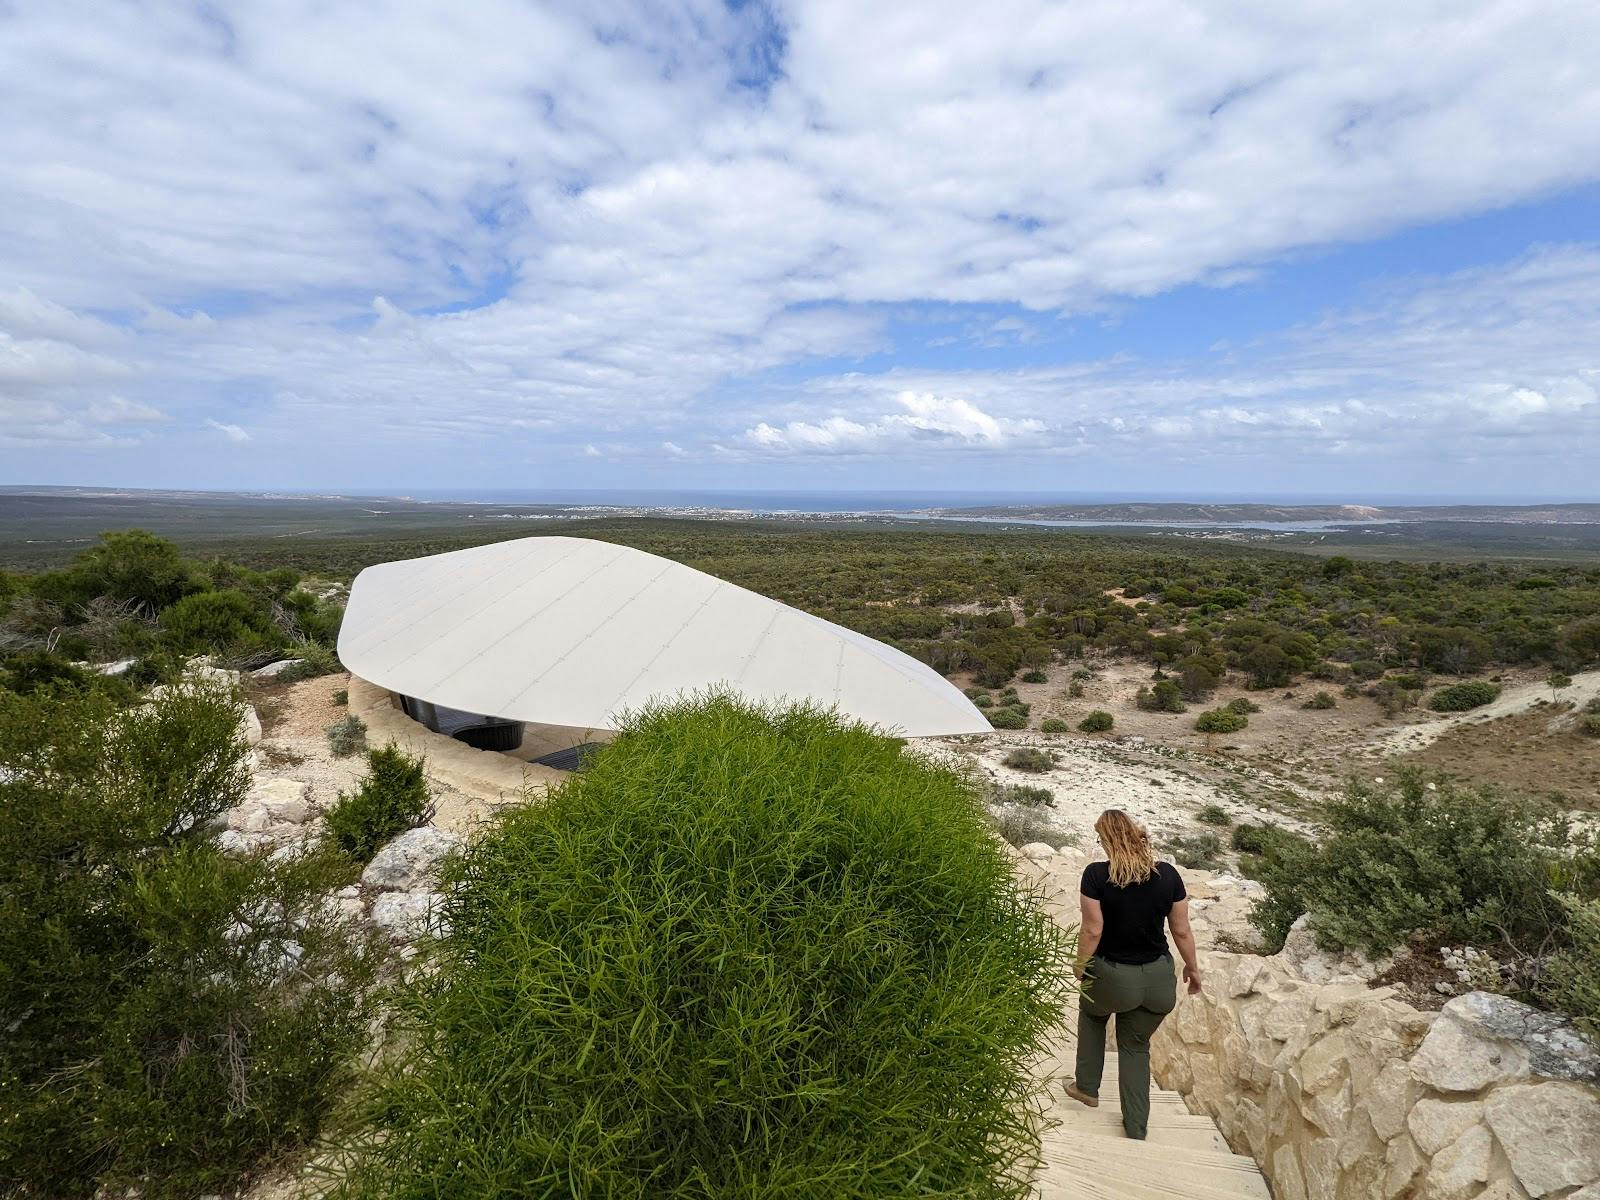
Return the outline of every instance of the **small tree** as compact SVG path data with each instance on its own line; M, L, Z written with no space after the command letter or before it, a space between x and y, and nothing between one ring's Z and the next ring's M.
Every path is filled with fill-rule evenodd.
M1569 675L1558 671L1550 674L1546 682L1552 690L1552 701L1558 700L1558 693L1572 685L1574 679Z
M1226 707L1204 711L1196 720L1194 729L1205 734L1225 734L1237 732L1247 727L1249 718Z
M408 756L393 744L368 751L368 772L353 793L342 793L327 816L328 837L342 852L359 863L368 862L380 847L400 833L426 821L430 811L430 794L426 779L423 758Z

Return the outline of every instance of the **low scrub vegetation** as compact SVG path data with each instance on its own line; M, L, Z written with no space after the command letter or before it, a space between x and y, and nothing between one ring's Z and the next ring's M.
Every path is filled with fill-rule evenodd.
M336 757L348 757L366 749L368 728L360 718L353 714L348 715L328 725L325 730L331 752Z
M369 861L380 847L405 830L427 822L432 808L422 757L411 757L392 744L367 751L368 771L352 793L341 793L326 817L327 835L335 847L352 860L363 864Z
M1501 689L1498 684L1484 681L1471 681L1451 685L1440 689L1428 698L1428 707L1434 711L1446 713L1466 711L1489 704L1499 697Z
M767 713L718 698L642 714L546 803L510 810L451 868L443 912L453 931L404 989L402 1030L361 1108L371 1124L354 1146L339 1193L346 1197L584 1195L615 1197L909 1196L1026 1197L1036 1137L1029 1066L1063 1016L1070 985L1070 940L1017 881L966 778L907 753L898 742L815 710Z
M1001 761L1003 765L1012 769L1032 773L1044 773L1054 768L1058 761L1058 754L1054 751L1038 747L1018 747L1008 752Z
M1056 734L1068 732L1069 728L1068 723L1062 718L1052 717L1042 720L1039 727L1041 733Z
M300 588L300 574L282 567L260 572L222 561L203 562L182 557L174 543L140 530L107 533L65 567L29 576L0 576L0 655L30 653L94 662L136 658L135 683L169 682L184 657L206 655L228 668L253 668L291 655L309 659L317 668L338 669L331 649L342 611Z
M27 696L0 693L0 1064L0 1191L17 1196L85 1196L126 1190L156 1200L230 1191L263 1160L317 1137L367 1035L378 951L330 912L323 897L340 879L341 864L319 853L288 862L224 856L211 839L210 822L242 797L249 780L234 698L221 688L197 684L175 689L150 705L122 709L98 692L58 687Z
M1194 869L1213 870L1220 866L1222 847L1221 838L1214 832L1208 831L1190 835L1180 836L1172 840L1170 847L1174 860L1181 866Z
M1114 719L1111 713L1101 710L1093 710L1084 717L1078 724L1078 730L1088 733L1106 732L1111 730L1114 726Z
M1593 1025L1600 1013L1589 1007L1600 971L1593 919L1600 892L1600 856L1592 836L1576 833L1562 813L1535 800L1408 775L1383 786L1351 784L1345 796L1328 807L1328 829L1316 844L1284 835L1264 836L1254 874L1268 889L1253 918L1270 946L1281 945L1291 923L1304 912L1319 943L1331 948L1352 947L1377 956L1416 939L1427 945L1471 946L1485 950L1504 966L1509 988L1530 999L1562 1007Z
M1207 734L1226 734L1240 731L1248 726L1248 717L1230 708L1225 707L1204 711L1195 721L1195 730Z

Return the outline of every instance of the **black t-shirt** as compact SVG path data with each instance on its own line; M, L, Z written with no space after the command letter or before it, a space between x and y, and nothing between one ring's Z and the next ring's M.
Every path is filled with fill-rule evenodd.
M1146 964L1170 953L1162 924L1174 904L1186 898L1186 890L1177 869L1167 862L1156 862L1154 873L1144 882L1117 888L1110 882L1109 862L1099 861L1088 864L1083 873L1080 888L1081 894L1100 902L1104 919L1104 929L1095 954L1113 962L1128 964Z

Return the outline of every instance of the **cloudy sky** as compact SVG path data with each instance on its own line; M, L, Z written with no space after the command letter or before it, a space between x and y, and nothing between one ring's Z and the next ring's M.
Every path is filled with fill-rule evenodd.
M1490 494L1600 498L1600 9L1587 1L1072 0L558 3L521 2L4 0L0 19L0 482L336 489L611 487L1004 489L1178 493Z

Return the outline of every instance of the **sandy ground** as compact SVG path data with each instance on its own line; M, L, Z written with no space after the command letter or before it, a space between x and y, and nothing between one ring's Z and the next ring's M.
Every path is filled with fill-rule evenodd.
M1048 669L1045 684L1015 684L1019 697L1031 706L1030 727L1051 716L1065 719L1073 731L1047 740L1076 763L1081 746L1107 743L1143 754L1171 754L1228 796L1238 794L1286 817L1307 812L1319 798L1332 794L1352 775L1370 779L1406 761L1478 782L1561 796L1575 809L1600 808L1600 745L1576 732L1575 710L1600 693L1600 670L1578 674L1554 706L1544 672L1504 672L1502 696L1492 704L1465 714L1437 714L1421 708L1390 718L1368 697L1344 698L1338 686L1311 681L1286 689L1247 692L1233 677L1209 699L1180 714L1143 712L1133 704L1136 691L1151 682L1152 667L1142 662L1102 661L1060 663ZM1244 696L1262 708L1239 733L1208 737L1193 730L1197 713ZM1111 712L1116 724L1111 735L1079 735L1075 725L1093 708ZM1308 710L1302 705L1319 690L1335 696L1334 709ZM1074 671L1087 666L1095 676L1081 682L1082 697L1068 695ZM1037 741L1044 735L1020 732L992 734L998 746L1020 737ZM956 677L959 686L970 686L970 678Z
M245 697L254 704L263 723L263 739L255 749L257 779L264 780L278 778L298 780L310 784L312 805L325 810L337 802L339 792L352 790L366 771L365 754L336 757L331 751L326 732L327 727L350 713L350 707L334 703L335 692L350 690L350 675L340 673L289 684L249 681ZM473 806L473 799L430 772L429 780L437 812L447 813Z

